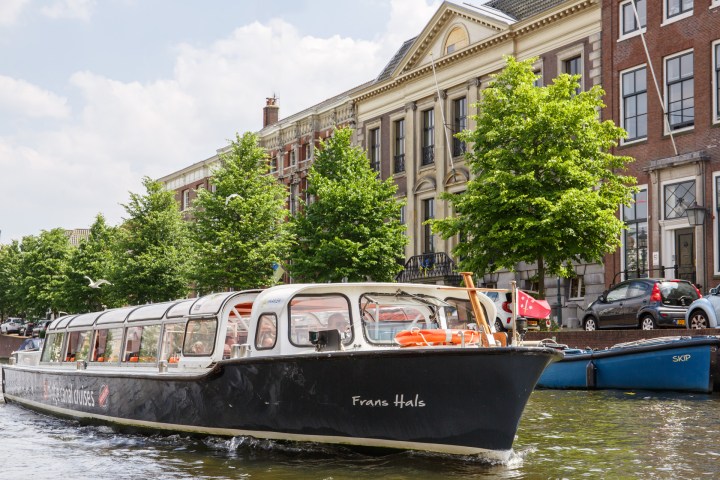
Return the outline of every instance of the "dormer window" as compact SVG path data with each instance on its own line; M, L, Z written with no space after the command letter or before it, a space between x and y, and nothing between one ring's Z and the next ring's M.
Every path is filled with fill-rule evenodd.
M466 30L461 27L454 27L450 32L448 36L446 41L444 50L445 54L450 54L461 49L469 44L468 36Z

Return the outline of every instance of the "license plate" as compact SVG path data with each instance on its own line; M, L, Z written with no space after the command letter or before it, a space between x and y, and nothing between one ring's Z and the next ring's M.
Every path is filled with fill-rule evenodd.
M685 321L684 319L680 319L678 320L677 321L677 325L683 326L685 325Z

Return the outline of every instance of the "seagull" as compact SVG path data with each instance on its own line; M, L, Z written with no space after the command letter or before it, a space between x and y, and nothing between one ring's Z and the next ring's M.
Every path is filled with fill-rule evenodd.
M85 276L83 277L89 281L89 287L92 288L101 288L99 287L104 284L113 285L109 281L104 279L100 279L96 281L93 281L89 276Z

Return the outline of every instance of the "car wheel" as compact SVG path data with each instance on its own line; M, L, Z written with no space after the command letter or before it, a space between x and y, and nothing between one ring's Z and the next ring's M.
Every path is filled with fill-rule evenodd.
M648 315L646 315L641 318L640 322L640 326L642 330L652 330L656 328L655 322L652 316Z
M709 328L709 322L706 314L701 310L694 310L689 317L688 328L695 329L702 329Z
M494 325L497 332L505 332L506 330L503 325L502 321L498 318L496 318Z
M597 324L595 318L591 317L588 317L584 322L584 330L589 331L595 331L597 328Z

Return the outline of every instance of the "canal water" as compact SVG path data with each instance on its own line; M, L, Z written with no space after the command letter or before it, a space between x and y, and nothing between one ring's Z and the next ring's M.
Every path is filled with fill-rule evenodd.
M195 439L184 436L151 436L116 433L108 427L80 425L72 421L55 419L0 402L0 479L49 479L66 478L74 480L111 478L120 479L377 479L544 479L567 478L720 479L720 399L719 395L663 394L644 392L596 392L539 390L533 393L523 416L511 460L505 464L488 464L478 459L407 453L396 453L383 456L369 456L332 446L292 445L241 438L228 439L220 438ZM483 405L467 405L468 416Z

